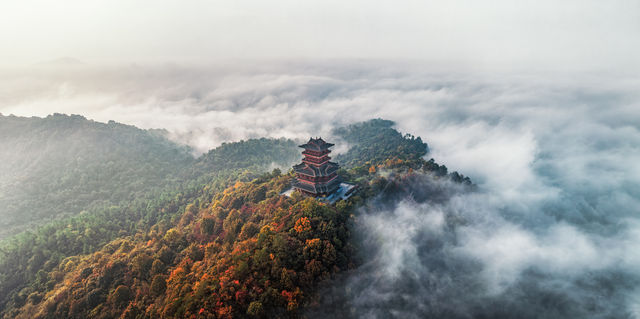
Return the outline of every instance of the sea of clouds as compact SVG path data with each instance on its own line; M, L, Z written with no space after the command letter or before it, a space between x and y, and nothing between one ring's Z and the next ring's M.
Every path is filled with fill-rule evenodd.
M114 120L144 128L165 128L171 139L192 146L196 155L224 142L263 136L303 139L313 136L331 137L333 127L377 117L394 120L398 130L420 136L429 143L432 158L469 177L479 186L475 193L426 176L413 185L415 192L392 199L389 203L361 211L357 225L364 252L368 253L365 264L328 289L339 298L327 300L325 309L338 309L355 317L530 318L619 318L640 316L640 187L640 78L604 73L527 73L447 72L420 65L365 61L325 61L192 67L174 65L97 68L90 67L13 69L0 72L0 113L42 117L55 112L80 114L98 121ZM415 200L416 191L445 194L424 200Z

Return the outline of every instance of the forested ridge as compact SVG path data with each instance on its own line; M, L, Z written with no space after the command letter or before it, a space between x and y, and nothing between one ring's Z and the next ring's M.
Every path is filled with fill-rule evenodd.
M223 145L198 158L191 155L191 149L168 140L162 130L145 130L111 121L107 123L99 123L77 115L54 114L44 118L32 117L0 116L0 210L0 239L6 235L63 215L73 215L85 210L108 208L144 198L152 200L168 189L172 189L186 181L206 178L214 172L240 168L249 169L273 165L289 165L298 156L294 141L258 139Z
M71 214L97 207L115 205L143 196L163 187L176 177L175 172L191 165L195 160L187 149L169 141L157 132L141 130L132 126L115 123L98 123L77 115L70 116L55 114L44 118L29 118L10 116L0 116L0 210L0 237L16 228L23 229L22 225L49 220L61 214Z
M426 172L436 178L447 178L470 185L469 179L456 173L448 173L446 167L423 159L429 148L420 138L401 134L392 128L392 121L373 120L334 131L352 145L350 151L337 157L345 163L340 173L345 179L358 184L359 192L351 199L328 205L296 193L290 198L279 194L290 185L293 174L276 169L269 173L263 173L267 166L299 157L294 142L287 140L260 139L226 144L208 153L180 172L183 182L168 186L147 196L107 207L100 207L73 217L65 218L0 243L0 308L5 318L119 318L159 318L301 317L307 307L314 307L318 284L359 264L351 240L351 227L359 207L391 183L399 183L416 172Z

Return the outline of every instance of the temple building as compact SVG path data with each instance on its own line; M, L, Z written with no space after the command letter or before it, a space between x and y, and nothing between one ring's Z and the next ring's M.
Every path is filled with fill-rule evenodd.
M337 173L339 166L338 164L330 161L329 153L332 152L328 149L335 145L326 142L321 138L311 139L307 143L299 146L304 149L302 163L298 164L293 167L297 177L293 184L293 188L305 194L316 197L325 197L330 195L341 187L341 180Z

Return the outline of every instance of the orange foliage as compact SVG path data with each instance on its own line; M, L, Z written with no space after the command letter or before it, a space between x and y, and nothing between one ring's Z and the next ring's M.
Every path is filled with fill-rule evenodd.
M119 317L126 310L128 315L141 314L147 318L165 317L170 318L225 318L246 317L250 304L254 303L254 310L268 317L271 311L281 314L286 309L290 314L280 317L299 317L299 308L305 301L304 294L313 287L315 278L324 278L336 271L347 268L347 263L338 264L337 260L349 260L344 254L348 231L345 226L350 214L341 212L335 207L319 203L314 199L278 196L274 189L281 189L290 183L290 177L284 176L265 182L238 182L232 187L207 199L208 203L193 204L184 214L193 214L187 218L176 216L173 223L157 227L158 238L136 237L125 244L120 240L108 245L103 251L95 253L88 262L69 262L69 269L76 275L66 276L58 284L67 291L74 291L73 295L59 295L59 303L66 303L69 310L73 304L74 317L88 317L92 309L99 307L106 317ZM95 290L111 291L121 284L131 287L131 304L117 307L101 302ZM152 260L149 273L132 270L136 260L143 255ZM203 232L200 228L204 217L211 219L211 232ZM266 196L253 196L260 187L266 189ZM195 210L206 205L211 209ZM56 316L61 317L68 316L68 312ZM240 236L243 226L247 230ZM94 302L89 307L86 300Z
M306 232L311 230L311 225L310 220L306 217L300 217L295 223L294 229L299 233Z

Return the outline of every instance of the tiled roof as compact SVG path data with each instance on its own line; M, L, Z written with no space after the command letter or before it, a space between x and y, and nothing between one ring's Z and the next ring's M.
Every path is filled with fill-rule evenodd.
M310 138L310 139L306 144L300 145L299 146L299 147L316 151L322 151L334 146L334 144L325 142L322 138L318 138L314 139L315 138Z
M316 194L323 193L330 193L336 190L339 186L341 182L341 178L339 176L327 183L319 183L313 184L301 182L297 180L293 180L293 187L299 189L312 193Z
M293 166L294 172L302 174L309 176L326 176L331 174L338 170L339 166L337 163L332 162L328 162L320 167L318 167L304 163L301 163Z

